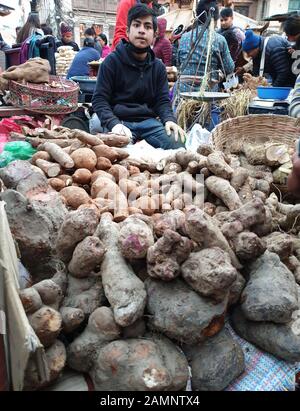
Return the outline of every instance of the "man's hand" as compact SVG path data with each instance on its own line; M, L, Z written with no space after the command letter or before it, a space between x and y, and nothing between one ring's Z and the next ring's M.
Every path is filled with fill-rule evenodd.
M124 135L132 139L132 134L131 130L127 127L120 123L114 126L111 131L115 134Z
M186 134L185 131L174 122L170 121L167 121L165 124L165 129L168 136L170 136L172 132L173 131L176 143L178 140L178 133L183 144L184 143L185 143L186 138Z

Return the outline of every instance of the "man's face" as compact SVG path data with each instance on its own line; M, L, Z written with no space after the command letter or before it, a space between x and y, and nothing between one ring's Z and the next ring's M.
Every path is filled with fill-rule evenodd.
M130 27L127 31L129 42L138 48L144 48L149 46L153 43L154 37L154 33L152 16L146 16L144 17L140 17L132 21Z
M294 43L292 42L296 42L300 37L300 34L296 34L298 35L287 35L287 37L288 41Z
M221 28L224 29L229 29L233 24L233 17L222 17L220 18Z
M248 57L255 58L257 56L259 52L259 48L254 48L256 49L253 49L247 52L246 53Z
M63 38L66 43L70 43L72 40L72 34L65 34L63 37Z

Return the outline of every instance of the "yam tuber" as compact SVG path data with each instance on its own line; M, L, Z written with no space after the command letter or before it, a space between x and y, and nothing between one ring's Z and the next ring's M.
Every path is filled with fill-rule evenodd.
M233 169L227 164L222 155L221 156L218 152L214 152L210 154L209 154L207 158L207 167L211 173L212 172L215 176L220 177L226 179L230 179L233 173Z
M95 271L99 271L100 266L105 254L106 250L104 246L98 237L92 236L88 236L81 242L77 245L73 253L73 255L68 267L69 272L75 277L79 278L86 277Z
M116 150L106 145L99 145L93 147L93 150L97 157L97 158L102 157L104 157L108 159L113 163L117 160L118 160L119 156Z
M61 168L59 164L50 162L42 159L37 159L36 162L36 166L40 168L46 175L47 176L51 178L51 177L55 177L59 175L61 171Z
M90 202L90 198L86 191L83 188L74 186L69 186L71 187L67 187L63 188L60 192L60 195L64 198L67 205L74 209L77 209L80 205L89 203Z
M95 135L93 135L82 130L77 129L73 129L72 132L72 136L74 139L76 138L86 145L94 146L103 144L103 143L102 139Z
M130 260L135 259L141 259L147 257L147 251L149 247L154 245L154 240L153 233L149 226L145 222L138 218L133 216L126 219L122 225L119 235L119 243L121 252L124 257Z
M110 169L112 165L111 161L107 158L103 157L98 157L97 160L96 166L97 170L106 170Z
M60 313L62 317L62 329L64 333L70 333L77 329L84 320L85 319L85 315L83 311L81 309L69 307L63 307L60 309Z
M74 167L74 163L71 157L66 153L62 150L63 149L56 144L58 143L46 142L44 145L45 151L46 151L50 154L52 158L64 168L69 169Z
M45 160L49 162L50 160L51 162L51 157L49 153L45 151L37 151L31 158L31 163L34 165L36 165L36 160L39 159Z
M54 189L57 191L59 191L65 188L65 184L63 180L58 178L50 178L48 181L49 185Z
M129 144L130 140L131 139L127 136L114 134L112 133L103 134L105 133L100 133L96 135L102 142L108 146L113 147L123 147Z
M126 179L129 177L129 173L126 168L120 165L116 164L115 163L108 171L108 173L112 175L117 183L122 179Z
M63 294L61 289L60 286L50 279L47 280L44 280L37 283L33 285L33 287L39 294L41 298L44 305L55 305L57 310L63 298Z
M76 150L71 154L71 157L74 163L74 167L78 169L80 168L84 168L90 170L90 171L94 170L95 167L97 163L97 158L95 154L92 149L86 148L80 148Z
M48 347L52 345L58 336L61 330L62 320L60 313L50 307L46 306L42 306L41 308L32 314L29 315L28 318L30 324L43 345L46 347Z
M72 177L73 181L81 185L89 184L90 183L92 174L91 171L85 168L80 168L76 170Z
M222 178L214 176L210 176L204 181L209 191L211 192L223 201L223 202L230 210L234 210L242 206L242 203L235 189L231 185L228 181Z
M43 304L40 296L36 289L32 287L31 287L19 291L19 296L21 300L23 306L26 313L32 313L36 311L41 308Z
M120 251L118 244L119 232L119 228L117 224L113 222L110 214L104 213L102 217L96 233L107 248L101 268L101 273L104 290L107 298L112 307L114 313L114 317L117 323L123 327L133 324L139 318L143 315L146 302L146 294L143 282L137 278L131 268L126 262Z

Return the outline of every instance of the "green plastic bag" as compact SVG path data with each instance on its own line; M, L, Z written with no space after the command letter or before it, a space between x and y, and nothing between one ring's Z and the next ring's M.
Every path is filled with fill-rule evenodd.
M0 168L6 167L9 163L15 160L15 159L12 153L5 151L3 151L0 155Z
M26 160L30 159L37 150L33 148L29 142L21 141L12 141L14 142L9 142L5 144L3 151L11 153L14 157L12 161L18 159L22 160Z

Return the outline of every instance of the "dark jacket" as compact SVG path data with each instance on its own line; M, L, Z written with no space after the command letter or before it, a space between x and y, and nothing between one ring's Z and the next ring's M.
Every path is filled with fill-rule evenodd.
M272 85L275 87L293 87L295 83L296 77L292 72L291 65L292 67L292 60L288 50L291 46L289 42L283 38L279 36L274 36L269 38L266 48L265 63L264 70L264 74L269 74L272 79ZM253 59L253 73L256 77L259 75L260 63L264 44L265 38L261 37L260 51L257 57Z
M242 43L245 38L245 36L241 29L237 27L233 26L227 29L222 29L222 28L218 31L219 33L220 34L224 36L227 42L231 56L235 64L236 64L239 57L242 51Z
M89 68L88 63L100 59L100 55L99 52L92 47L83 47L75 56L67 74L67 79L68 79L74 76L88 76L89 74Z
M147 62L143 65L135 59L127 47L127 42L124 38L118 45L115 51L109 54L100 66L97 83L92 102L94 112L96 112L101 122L102 126L111 130L114 126L122 121L140 122L146 119L159 117L163 124L167 121L176 121L171 108L166 69L162 62L155 57L152 49L148 54Z
M78 44L76 42L72 41L68 43L67 43L62 39L61 39L56 43L56 47L59 48L61 46L70 46L72 47L74 51L78 51L80 50Z

